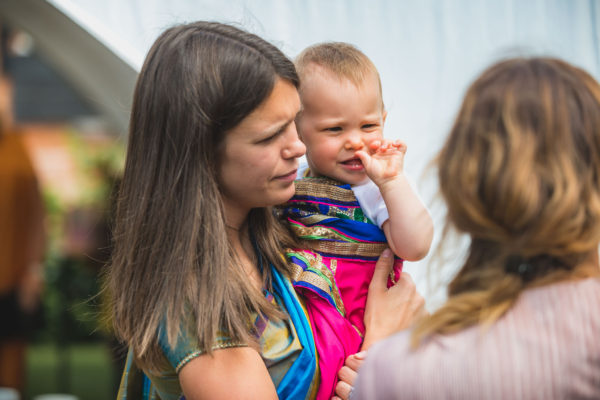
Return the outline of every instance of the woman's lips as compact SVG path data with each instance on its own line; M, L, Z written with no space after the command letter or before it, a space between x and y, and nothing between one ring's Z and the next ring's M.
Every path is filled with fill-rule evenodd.
M290 172L283 175L277 176L274 178L277 180L287 182L292 182L296 179L297 169L294 169L294 170Z

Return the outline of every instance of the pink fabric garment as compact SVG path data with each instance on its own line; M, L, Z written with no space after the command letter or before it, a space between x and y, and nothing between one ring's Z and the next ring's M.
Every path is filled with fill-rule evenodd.
M350 260L327 257L322 257L323 264L331 270L331 260L338 264L335 270L335 278L346 313L344 317L338 310L319 295L307 288L300 289L305 298L307 311L313 328L320 368L321 380L316 399L321 400L329 400L334 394L335 387L338 381L337 374L348 356L357 353L360 349L365 332L364 315L369 285L374 272L376 262L364 260ZM394 280L388 279L388 288L400 278L403 262L399 258L394 265Z
M306 306L313 329L319 364L321 378L316 398L318 400L328 400L333 396L337 382L337 373L344 364L345 358L357 352L362 342L362 338L353 326L322 298L308 290L305 290Z
M332 259L337 261L337 267L335 273L335 278L346 312L345 318L359 330L360 334L364 337L365 332L364 319L364 314L368 292L368 288L374 272L376 261L357 259L352 260L328 257L323 256L323 262L330 267ZM394 264L393 279L388 279L388 287L392 286L400 277L403 265L403 259L396 259Z

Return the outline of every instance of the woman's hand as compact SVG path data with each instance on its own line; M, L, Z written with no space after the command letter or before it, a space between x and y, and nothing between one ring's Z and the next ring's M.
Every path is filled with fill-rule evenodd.
M415 319L426 314L424 299L420 296L412 279L407 273L403 272L397 283L388 289L387 284L387 278L393 267L393 253L387 248L382 254L377 262L374 274L370 284L364 319L366 328L365 340L363 342L362 351L346 358L345 364L338 373L339 380L336 386L334 400L346 400L350 399L353 386L359 369L367 354L366 350L375 342L386 337L411 325Z
M366 350L375 342L410 326L416 318L425 315L424 300L419 294L412 279L407 273L403 272L396 284L388 289L387 284L387 279L393 265L393 255L390 249L385 249L377 262L372 280L370 284L364 317L366 332L361 350Z

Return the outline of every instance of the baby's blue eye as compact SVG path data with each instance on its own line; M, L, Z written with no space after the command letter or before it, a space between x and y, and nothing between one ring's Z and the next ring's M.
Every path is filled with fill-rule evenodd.
M366 124L361 127L364 129L369 129L374 128L378 125L374 124Z
M343 129L340 127L331 127L323 129L326 131L337 132L341 131Z

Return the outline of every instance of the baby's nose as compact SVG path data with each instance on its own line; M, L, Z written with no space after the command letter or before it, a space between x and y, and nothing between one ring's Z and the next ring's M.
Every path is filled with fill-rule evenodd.
M364 145L363 141L358 138L350 138L346 141L345 145L345 149L350 150L358 150L363 149Z

